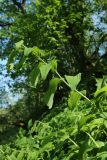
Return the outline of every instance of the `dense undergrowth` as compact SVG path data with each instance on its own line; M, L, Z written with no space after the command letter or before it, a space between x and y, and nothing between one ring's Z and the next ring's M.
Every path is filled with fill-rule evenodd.
M29 86L36 88L38 83L45 81L50 71L52 74L52 78L49 82L49 86L47 91L41 96L41 100L49 107L50 113L45 114L42 118L43 119L33 122L30 120L26 129L20 129L15 139L8 143L0 146L0 156L1 160L106 160L107 156L107 107L107 85L106 80L107 82L107 78L106 76L101 79L96 79L96 90L93 94L91 99L87 98L86 93L81 87L78 87L81 82L81 75L80 73L74 76L68 75L62 76L58 73L57 68L57 61L54 59L48 62L46 62L38 55L40 50L33 48L27 48L23 45L23 41L21 41L16 44L17 48L24 47L24 55L27 51L27 54L34 54L38 59L38 66L32 70L29 76ZM62 84L69 88L67 97L65 96L59 104L57 103L55 108L54 99L55 93L58 87L62 87Z
M86 100L79 100L74 109L69 108L66 102L57 107L53 108L49 114L45 115L41 121L35 121L33 124L31 120L28 123L28 130L24 130L21 128L18 133L16 139L11 142L11 143L0 146L0 159L3 160L43 160L41 159L48 160L106 160L107 156L107 112L106 105L107 107L106 97L107 99L106 92L106 86L96 91L94 98L89 102Z

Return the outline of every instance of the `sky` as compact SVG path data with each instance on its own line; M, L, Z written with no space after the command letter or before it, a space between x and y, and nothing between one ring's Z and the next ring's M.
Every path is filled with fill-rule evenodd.
M11 105L14 105L18 100L23 98L23 95L25 91L24 88L22 93L18 92L13 92L12 87L14 83L13 79L9 77L6 70L6 66L7 60L0 60L0 108L5 108Z

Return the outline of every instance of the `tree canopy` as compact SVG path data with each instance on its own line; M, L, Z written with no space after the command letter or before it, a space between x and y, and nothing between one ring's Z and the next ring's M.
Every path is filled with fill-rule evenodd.
M62 159L71 160L106 159L107 155L106 146L107 127L106 122L107 116L106 101L107 83L106 85L107 77L107 60L106 62L107 54L107 13L106 15L107 4L106 0L41 0L0 0L0 16L1 14L0 26L1 38L0 36L1 46L1 54L0 58L8 60L6 66L8 75L13 79L14 83L13 89L22 92L23 88L26 92L24 94L23 99L19 100L17 104L5 111L3 109L3 115L1 118L1 123L2 123L4 115L8 115L6 122L10 125L8 128L16 128L20 126L22 130L19 130L17 138L7 145L1 145L0 153L4 160L6 148L6 159L27 159L31 160L38 159L50 159L57 160ZM19 84L16 80L19 78L21 80Z

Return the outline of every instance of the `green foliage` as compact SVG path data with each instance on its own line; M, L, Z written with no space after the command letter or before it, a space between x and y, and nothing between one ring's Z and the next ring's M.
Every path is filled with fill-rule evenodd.
M95 160L99 159L104 160L102 159L106 160L107 150L106 134L107 128L107 119L104 117L103 112L100 111L97 105L94 105L95 99L90 103L85 100L81 100L77 102L79 103L74 103L76 109L72 108L74 110L69 109L67 105L61 104L57 107L52 110L52 112L46 116L40 121L35 121L33 124L31 120L28 123L29 131L25 134L24 130L20 129L20 130L15 141L14 142L7 145L1 146L0 153L3 160L5 158L10 159L14 159L27 160L25 159L33 160L38 159L36 160L43 159L48 159L46 160L55 159L64 159L71 160L69 159L76 160L74 159L83 160L87 159ZM62 110L62 105L64 105ZM73 108L73 103L72 106Z
M51 109L53 105L53 101L55 92L57 89L58 84L60 81L60 79L58 78L54 78L50 81L49 85L49 89L48 89L44 98L44 102L48 105L46 106L49 106L49 109Z
M30 108L34 101L37 111L38 111L42 101L43 108L46 104L51 110L42 119L34 122L31 119L28 123L28 126L26 130L20 129L16 139L9 144L0 146L0 159L14 160L18 159L21 160L33 160L37 159L56 160L62 159L67 160L96 160L102 159L106 160L107 154L107 94L106 77L101 77L107 73L107 65L105 57L106 53L105 47L103 50L105 55L100 55L101 46L106 42L106 36L105 31L103 31L94 24L92 17L94 13L102 12L106 7L106 3L99 0L98 2L94 1L79 1L46 0L38 1L34 2L33 0L26 5L26 13L22 13L18 12L17 8L22 12L22 9L16 5L14 9L11 6L11 2L7 2L10 7L7 7L6 1L1 3L3 8L1 8L0 13L5 8L6 13L4 13L5 17L2 19L9 22L13 21L15 23L10 26L8 32L3 27L1 30L3 42L6 40L7 45L2 47L6 54L9 55L7 67L9 72L13 72L16 76L24 74L27 78L27 81L32 90L26 94L30 94L29 98L30 104ZM93 99L89 99L83 92L84 88L88 90L88 94L92 93ZM13 48L16 41L16 49L12 51L8 49ZM95 87L95 79L97 82L97 89L94 93ZM101 73L100 79L96 80L96 76L99 77ZM22 115L26 114L25 109ZM29 107L29 103L26 103L28 108ZM91 87L93 91L89 91ZM27 107L26 111L29 111Z
M37 58L39 64L32 70L29 76L29 82L30 86L36 88L37 84L41 81L41 77L43 81L44 80L46 79L48 75L50 70L60 78L55 77L54 79L52 78L49 83L49 88L44 98L44 101L49 108L50 109L52 108L53 104L53 100L55 92L56 92L58 83L61 81L67 85L72 91L74 90L81 96L82 96L88 100L89 100L85 95L80 92L76 90L77 86L79 83L81 79L81 75L80 73L75 76L69 76L65 75L65 79L58 73L57 68L57 61L54 59L53 59L48 63L45 62L42 57L44 52L40 49L36 47L36 50L35 47L28 49L29 53L31 52L31 54L35 55L35 59ZM23 49L24 50L24 54L25 56L26 47L25 45ZM75 91L73 94L74 97L76 96ZM20 64L22 60L20 60L18 65L20 65ZM20 50L21 46L21 44L19 48ZM65 80L66 78L67 82ZM70 102L69 104L71 105ZM40 60L40 64L39 62ZM19 43L20 45L20 42ZM75 96L74 95L75 93Z

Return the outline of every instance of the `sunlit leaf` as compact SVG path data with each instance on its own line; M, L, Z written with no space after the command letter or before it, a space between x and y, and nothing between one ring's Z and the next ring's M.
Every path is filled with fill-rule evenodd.
M101 89L102 83L102 79L101 78L97 78L96 81L97 90Z
M70 93L70 95L68 99L68 105L71 110L73 110L76 106L81 97L77 92L73 91Z
M12 52L9 57L8 60L7 65L7 69L9 73L13 68L14 66L15 57L15 54Z
M10 71L13 70L14 66L14 64L12 63L8 65L10 66L8 67Z
M24 156L24 152L22 151L20 152L19 153L17 157L17 160L22 160Z
M97 153L96 157L99 159L104 160L106 160L107 158L107 151L102 151L104 152Z
M52 70L56 70L57 68L57 61L58 60L54 59L52 61L51 60Z
M65 77L69 85L72 90L75 90L81 79L81 73L80 73L75 76L69 76L65 75Z
M24 55L27 56L32 52L32 48L29 48L25 47L24 51Z
M18 49L23 45L24 41L22 40L14 44L16 45L16 49Z
M98 90L94 93L94 97L96 97L100 94L104 92L107 92L107 86L104 87Z

